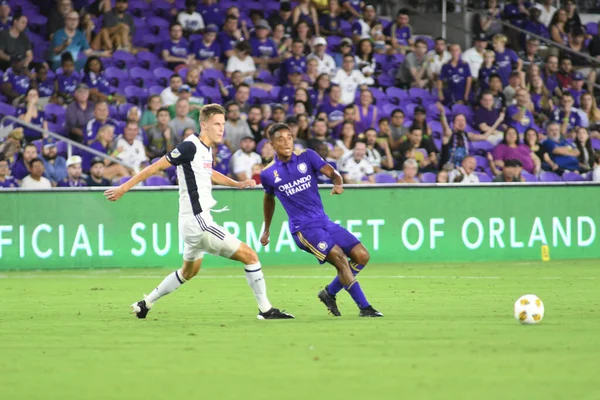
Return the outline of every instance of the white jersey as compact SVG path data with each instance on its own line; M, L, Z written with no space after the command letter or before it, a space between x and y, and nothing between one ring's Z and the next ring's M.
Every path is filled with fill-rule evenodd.
M167 160L172 164L177 166L177 173L179 184L180 205L179 210L179 217L194 217L213 208L216 202L212 196L212 171L213 159L212 150L203 143L200 140L196 135L190 135L174 149L166 155Z

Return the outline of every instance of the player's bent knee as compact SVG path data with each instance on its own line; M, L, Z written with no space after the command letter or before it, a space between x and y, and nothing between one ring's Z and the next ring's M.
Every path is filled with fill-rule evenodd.
M239 261L247 265L255 264L259 262L259 259L257 254L254 250L244 243L242 242L237 250L231 257L232 260Z

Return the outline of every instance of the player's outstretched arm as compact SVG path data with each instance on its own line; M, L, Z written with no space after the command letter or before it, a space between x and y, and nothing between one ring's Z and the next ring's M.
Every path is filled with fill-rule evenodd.
M275 209L275 197L269 193L265 193L263 202L264 224L264 231L262 235L260 240L262 245L265 246L269 243L270 229L271 224Z
M334 186L330 195L341 194L344 192L343 185L343 181L342 177L338 171L334 169L331 165L327 164L321 168L320 172L322 173L331 179Z
M134 186L159 172L163 171L171 166L171 163L164 156L154 163L148 166L134 176L128 181L117 187L109 189L104 192L105 197L110 201L115 201L122 197L126 193Z
M241 189L250 188L256 186L256 182L252 179L247 179L243 181L237 181L230 178L222 174L217 171L213 170L211 178L213 184L231 187L235 187Z

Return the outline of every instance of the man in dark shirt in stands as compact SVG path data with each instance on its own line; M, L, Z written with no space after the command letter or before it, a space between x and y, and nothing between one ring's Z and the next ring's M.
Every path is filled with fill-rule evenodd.
M128 6L128 0L116 0L115 8L103 14L103 22L104 28L108 29L111 40L115 49L120 48L130 50L132 46L131 42L131 38L135 33L135 27L132 15L127 12Z
M90 174L89 174L86 182L88 187L92 187L111 186L111 182L107 179L103 177L104 171L104 164L102 159L96 156L91 162Z
M27 24L28 20L26 16L17 14L13 17L11 29L0 31L0 70L6 70L10 65L11 61L11 57L19 55L25 55L24 66L28 67L30 62L33 60L32 45L30 40L26 32Z

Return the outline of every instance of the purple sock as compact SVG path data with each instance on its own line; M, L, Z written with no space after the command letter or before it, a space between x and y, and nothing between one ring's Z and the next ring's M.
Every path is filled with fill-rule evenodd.
M365 296L362 290L358 281L354 281L349 285L345 288L348 292L359 308L364 308L370 305Z
M332 296L336 296L343 288L343 286L339 279L339 276L336 276L328 286L328 291ZM354 276L356 276L364 267L364 265L358 264L352 261L348 262L350 263L351 270Z

